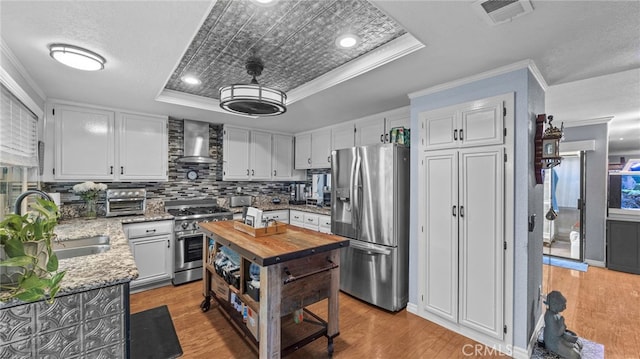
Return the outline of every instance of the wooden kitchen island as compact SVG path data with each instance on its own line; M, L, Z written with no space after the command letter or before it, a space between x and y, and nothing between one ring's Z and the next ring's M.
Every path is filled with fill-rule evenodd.
M205 299L201 305L203 311L209 310L211 299L215 299L220 310L244 336L246 340L259 354L260 358L278 358L294 351L322 336L327 336L329 357L333 354L333 338L339 335L339 313L338 298L340 271L340 249L349 245L349 240L342 237L278 223L281 233L255 237L235 228L238 224L233 221L199 223L205 233L203 251L203 282ZM240 277L237 285L229 284L214 266L215 256L224 245L240 255ZM252 262L260 266L260 285L259 300L255 300L248 294L249 269ZM328 316L325 321L304 307L328 298ZM239 313L232 302L242 302L245 308ZM302 315L303 320L294 320L294 313Z

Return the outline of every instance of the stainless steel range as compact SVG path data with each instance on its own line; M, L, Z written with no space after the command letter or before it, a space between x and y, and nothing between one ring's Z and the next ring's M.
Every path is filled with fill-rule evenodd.
M168 213L174 216L175 220L174 236L175 238L174 276L172 283L176 285L202 279L203 234L198 225L199 222L205 222L225 220L233 220L233 214L229 209L218 206L217 199L205 199L197 200L178 200L165 202L165 208Z

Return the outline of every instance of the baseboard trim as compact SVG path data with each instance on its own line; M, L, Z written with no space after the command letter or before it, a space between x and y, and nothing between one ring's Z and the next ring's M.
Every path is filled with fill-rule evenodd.
M591 266L597 267L606 268L606 264L604 261L600 261L590 260L588 259L584 262Z
M418 309L417 304L409 302L406 307L407 312L417 315L418 311Z

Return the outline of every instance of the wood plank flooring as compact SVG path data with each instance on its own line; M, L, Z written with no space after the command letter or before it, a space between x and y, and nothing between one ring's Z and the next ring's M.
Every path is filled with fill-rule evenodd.
M560 290L568 300L567 308L563 313L568 327L587 339L604 344L606 358L635 358L640 352L640 296L640 276L591 267L586 273L544 265L544 291ZM397 313L390 313L364 303L340 292L340 335L334 340L335 358L469 358L464 353L469 353L477 343L403 310ZM204 314L199 307L202 300L202 281L176 287L168 286L131 295L131 313L137 312L164 304L168 305L184 353L183 358L257 358L257 354L251 350L239 334L215 307ZM321 338L290 355L289 358L326 358L327 338ZM313 312L325 318L327 311L326 300L309 307Z

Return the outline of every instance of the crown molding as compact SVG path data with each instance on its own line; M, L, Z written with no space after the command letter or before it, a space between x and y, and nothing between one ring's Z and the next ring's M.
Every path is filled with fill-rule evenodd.
M435 93L454 88L471 83L508 73L525 68L528 68L545 93L548 88L548 84L547 84L533 60L527 59L471 76L448 82L414 92L408 94L408 98L412 99Z
M355 77L425 47L425 45L421 43L408 33L356 59L333 70L288 92L286 106L289 106L295 102ZM157 95L156 100L163 102L230 114L232 114L220 108L218 100L201 96L188 94L173 90L163 89ZM254 116L246 116L235 114L239 116L256 118Z
M287 104L291 104L304 98L358 76L421 49L426 47L408 32L398 38L383 45L362 56L351 61L331 71L288 92L287 95L288 99Z
M21 102L39 119L43 118L44 113L42 109L22 88L10 75L1 65L0 67L0 82Z
M2 55L6 57L20 75L27 83L34 92L44 101L46 101L47 97L43 90L41 89L29 74L22 64L14 54L13 52L2 38L0 38L0 48Z
M568 122L564 122L563 125L565 128L576 127L592 125L605 124L609 123L613 118L613 116L607 116L609 117L604 117L582 120Z

